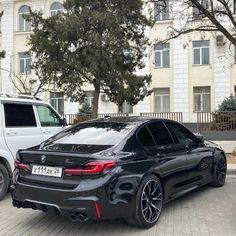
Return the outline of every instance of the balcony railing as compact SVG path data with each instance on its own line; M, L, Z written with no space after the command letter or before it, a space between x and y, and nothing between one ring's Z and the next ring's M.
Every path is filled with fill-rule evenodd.
M183 122L183 116L182 112L165 112L159 113L153 112L155 113L140 113L140 116L147 117L152 117L165 119L169 119L174 120L178 122Z

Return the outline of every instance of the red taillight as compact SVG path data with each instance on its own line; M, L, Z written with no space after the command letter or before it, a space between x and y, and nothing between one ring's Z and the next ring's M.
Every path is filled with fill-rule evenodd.
M15 168L20 169L29 170L29 165L23 164L18 161L16 161L14 162Z
M94 162L90 162L84 165L77 168L69 168L64 170L65 175L66 174L75 175L83 175L81 174L89 175L98 174L105 170L107 170L114 167L116 164L116 162L112 160L113 161L104 161Z

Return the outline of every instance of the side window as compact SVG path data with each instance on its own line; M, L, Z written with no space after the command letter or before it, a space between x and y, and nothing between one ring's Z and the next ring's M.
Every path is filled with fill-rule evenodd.
M142 143L144 147L151 147L155 146L155 143L149 131L146 126L145 126L141 128L138 132L137 136L140 142Z
M59 117L55 114L53 110L46 106L40 105L36 107L38 108L37 109L40 121L42 127L49 126L61 126L61 123Z
M148 124L148 127L152 134L154 138L157 145L158 146L162 146L169 145L173 144L173 141L171 136L169 132L163 123L164 122L159 121L157 122L155 122Z
M194 141L194 134L193 134L189 131L183 126L177 123L173 122L167 122L167 125L174 137L177 143L184 145L188 145Z
M8 127L35 127L37 126L35 117L32 105L14 104L4 104L5 120L5 126Z

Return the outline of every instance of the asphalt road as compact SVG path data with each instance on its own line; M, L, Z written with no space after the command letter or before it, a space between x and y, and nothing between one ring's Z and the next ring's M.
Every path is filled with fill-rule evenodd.
M204 187L180 198L165 205L159 222L152 228L148 230L144 230L129 226L120 221L103 221L99 222L93 221L89 221L83 224L70 222L67 218L32 210L18 209L12 207L10 193L0 204L0 235L27 235L34 236L38 235L42 236L49 235L67 235L106 236L130 236L134 235L147 236L169 236L173 235L183 236L187 235L196 236L208 235L217 236L236 236L236 176L227 176L227 180L225 186L221 188L216 188L209 186Z

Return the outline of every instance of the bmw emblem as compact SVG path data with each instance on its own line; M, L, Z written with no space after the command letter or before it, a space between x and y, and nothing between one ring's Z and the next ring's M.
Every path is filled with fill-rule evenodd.
M43 155L41 157L41 162L44 163L45 163L46 159L46 157L47 156Z

